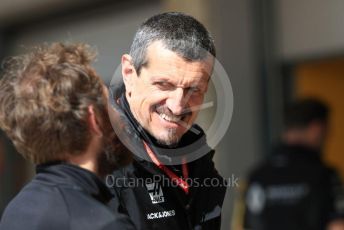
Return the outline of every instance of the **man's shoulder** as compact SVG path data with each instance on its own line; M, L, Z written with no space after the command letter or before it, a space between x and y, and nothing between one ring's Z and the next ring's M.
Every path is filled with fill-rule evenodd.
M32 229L49 229L53 230L68 229L111 229L107 226L118 226L127 227L132 230L130 220L125 216L118 213L114 214L110 209L89 195L79 189L59 184L47 183L34 179L20 191L14 199L8 205L1 219L0 229L5 230L9 229L13 230Z
M1 219L0 229L9 229L13 230L20 229L69 229L67 224L68 222L68 211L61 195L56 189L56 187L40 183L35 180L33 180L22 189L7 206Z

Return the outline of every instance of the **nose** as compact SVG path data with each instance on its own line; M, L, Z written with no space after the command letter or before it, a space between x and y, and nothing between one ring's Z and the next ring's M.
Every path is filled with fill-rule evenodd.
M174 115L181 115L183 112L185 106L184 89L182 88L177 88L171 92L166 102L167 107L169 108Z

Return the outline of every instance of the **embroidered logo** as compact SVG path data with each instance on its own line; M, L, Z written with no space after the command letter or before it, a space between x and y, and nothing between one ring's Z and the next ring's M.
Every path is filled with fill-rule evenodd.
M163 194L161 185L159 183L155 182L156 183L146 183L146 187L148 192L149 192L150 197L153 204L162 203L166 200L164 200L164 196Z

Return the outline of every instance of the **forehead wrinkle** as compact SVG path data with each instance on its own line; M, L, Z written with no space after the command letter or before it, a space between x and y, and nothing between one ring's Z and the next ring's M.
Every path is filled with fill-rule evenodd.
M150 81L152 82L159 81L165 81L174 85L178 87L186 88L191 87L198 86L202 87L208 83L209 76L206 80L203 75L201 76L197 75L199 76L187 77L191 75L192 74L188 74L188 71L181 70L183 71L173 70L173 72L172 73L170 69L169 72L166 72L161 74L157 74L150 77ZM197 71L191 71L194 72L199 72Z
M210 78L211 73L212 69L211 66L214 60L208 57L204 60L198 61L189 61L180 56L176 53L165 48L158 42L154 42L148 47L146 57L148 65L143 68L151 72L151 75L150 80L153 81L158 79L165 80L172 83L176 84L181 85L185 79L190 82L189 76L192 76L192 80L195 79L200 84L207 84ZM165 52L158 52L163 51Z

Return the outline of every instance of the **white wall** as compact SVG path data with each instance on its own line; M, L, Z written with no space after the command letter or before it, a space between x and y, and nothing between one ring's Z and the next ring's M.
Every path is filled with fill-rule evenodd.
M332 53L337 54L344 53L344 1L340 0L276 0L276 23L277 41L280 57L284 59L305 58L315 55L315 56L328 55Z

